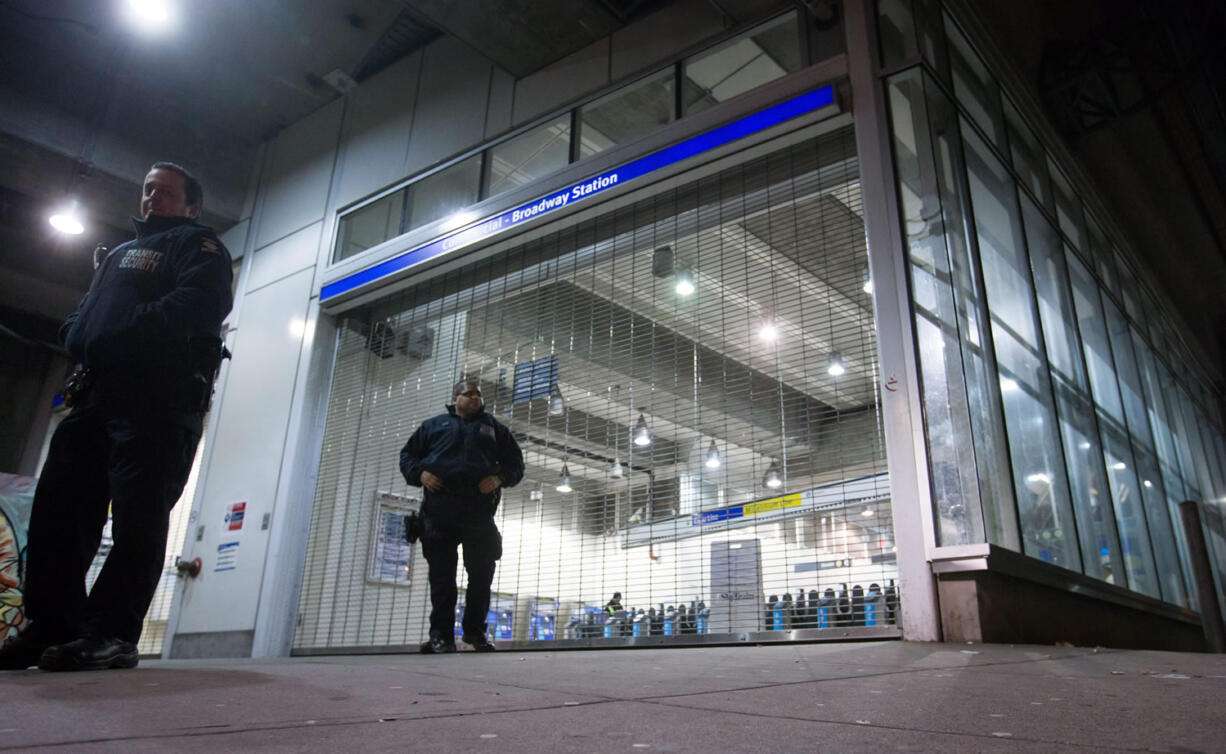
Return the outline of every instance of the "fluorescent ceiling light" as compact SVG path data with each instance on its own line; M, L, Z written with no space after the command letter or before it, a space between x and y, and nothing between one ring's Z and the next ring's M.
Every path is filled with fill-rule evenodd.
M79 217L75 206L69 206L53 214L49 218L49 223L59 232L69 235L81 235L84 231L84 227Z
M135 25L144 30L154 32L166 29L176 21L176 10L170 0L127 0L127 10L130 21Z

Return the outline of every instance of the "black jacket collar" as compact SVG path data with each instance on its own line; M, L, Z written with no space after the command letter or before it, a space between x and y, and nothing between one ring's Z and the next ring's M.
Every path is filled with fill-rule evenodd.
M152 234L159 233L183 225L196 222L192 217L169 217L150 214L147 219L132 218L136 231L137 238L140 239Z
M446 404L445 407L449 415L456 418L460 418L455 408L454 404ZM479 413L473 417L473 421L481 420L487 413L483 407Z

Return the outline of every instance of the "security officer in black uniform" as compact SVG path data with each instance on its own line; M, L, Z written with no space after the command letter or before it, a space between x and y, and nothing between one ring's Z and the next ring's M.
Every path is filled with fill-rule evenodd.
M421 644L420 651L426 654L455 652L454 615L457 598L456 571L458 546L462 545L468 581L461 639L478 651L495 651L495 646L488 640L486 621L495 566L502 553L501 536L493 519L502 487L513 487L524 475L523 455L510 430L484 411L482 392L475 379L459 381L453 388L453 405L447 405L447 412L423 422L400 452L400 468L408 485L424 487L422 548L428 564L431 604L429 639Z
M230 255L211 229L196 223L204 195L199 181L178 165L159 161L145 177L135 239L111 250L96 271L88 293L60 329L60 339L80 367L64 393L73 410L58 425L37 487L30 521L24 599L30 627L0 650L0 669L23 669L35 664L52 671L135 667L143 619L160 578L167 540L169 514L187 482L222 352L220 328L232 305ZM91 591L85 594L84 579L98 548L110 503L113 546Z

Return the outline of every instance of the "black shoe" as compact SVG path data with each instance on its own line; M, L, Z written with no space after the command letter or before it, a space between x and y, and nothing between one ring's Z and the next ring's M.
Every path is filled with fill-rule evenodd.
M39 660L43 652L53 643L42 639L34 630L30 629L7 641L0 648L0 670L23 670L39 664Z
M47 671L73 671L135 668L138 664L139 656L136 644L116 638L100 638L84 637L65 644L50 646L43 652L38 664L41 669Z
M457 649L454 642L447 642L440 638L433 638L421 643L419 649L422 654L434 654L455 653Z
M496 651L495 645L484 635L471 636L469 635L464 635L461 640L470 645L476 652L491 652Z

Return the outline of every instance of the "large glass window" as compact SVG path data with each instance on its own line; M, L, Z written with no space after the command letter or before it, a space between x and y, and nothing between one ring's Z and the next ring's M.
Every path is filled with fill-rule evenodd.
M1052 198L1044 151L1028 125L1024 121L1011 101L1004 98L1004 113L1008 131L1009 143L1013 166L1020 177L1022 183L1036 198L1040 204L1050 209L1052 205Z
M402 645L420 640L427 630L428 598L424 562L415 548L386 546L397 536L393 512L417 504L421 491L405 486L397 468L398 451L420 422L438 412L461 374L480 380L488 410L515 433L527 461L525 481L506 491L496 514L503 542L489 621L496 639L516 641L655 635L720 634L731 640L747 631L885 625L897 614L896 562L879 399L872 297L862 289L867 256L854 135L844 129L588 218L348 313L341 319L294 647ZM601 608L618 591L626 610L609 621ZM827 595L848 612L819 611Z
M1058 155L1022 110L954 18L934 0L878 0L876 7L891 124L899 206L908 258L918 364L938 546L989 541L1176 604L1190 602L1184 544L1173 506L1180 498L1204 499L1226 483L1218 417L1208 421L1204 407L1217 401L1163 309L1162 300L1138 277L1126 251L1114 245L1108 218L1093 217Z
M977 241L991 321L1024 553L1075 570L1081 569L1069 490L1060 444L1045 351L1043 347L1014 183L1006 170L965 120L963 133Z
M1006 144L1005 128L1001 108L999 90L997 84L956 24L947 15L945 24L948 43L949 58L955 96L960 104L967 109L973 119L997 148L1004 148Z
M1120 425L1124 425L1125 419L1114 368L1107 326L1098 287L1091 273L1071 253L1067 258L1075 308L1093 396L1096 404Z
M341 217L338 230L338 241L333 261L339 261L379 244L386 240L402 233L407 189L401 189Z
M745 34L686 60L682 63L681 92L684 115L696 113L800 69L801 63L796 14L791 12L766 23Z
M879 0L877 4L878 20L878 34L882 67L886 69L895 67L919 56L918 41L916 35L915 23L910 0Z
M1070 183L1063 173L1049 156L1049 170L1057 218L1061 229L1077 251L1089 259L1090 252L1086 245L1084 225L1081 204Z
M341 217L338 224L338 240L332 261L340 261L393 238L458 212L477 201L480 181L481 155L475 155L427 176L409 185Z
M481 155L475 155L428 176L408 187L408 221L406 230L414 229L454 214L477 201L480 181Z
M567 114L539 126L493 147L489 151L488 167L489 173L487 196L493 196L516 187L529 184L544 176L556 171L568 164L570 152L570 116Z
M1126 436L1114 422L1100 415L1100 428L1103 442L1108 481L1113 499L1128 588L1157 598L1161 597L1137 473L1136 464Z
M669 69L643 79L580 108L579 157L585 158L616 145L630 141L670 122L675 108L674 73Z
M965 232L966 192L956 115L952 106L917 68L890 79L889 94L900 200L902 205L910 261L933 488L938 544L951 545L990 541L1020 549L1002 427L999 392L987 331L986 312L974 261Z
M1086 226L1089 243L1089 258L1093 260L1093 267L1098 275L1103 289L1113 296L1118 296L1118 278L1115 266L1115 255L1100 226L1092 216L1087 216Z
M1142 391L1141 380L1134 357L1130 328L1122 314L1114 304L1109 301L1104 301L1104 306L1117 376L1129 431L1132 437L1148 449L1153 450L1153 441Z
M1105 488L1103 457L1076 325L1077 319L1069 288L1062 243L1058 233L1029 198L1023 196L1022 205L1027 241L1055 395L1064 455L1072 495L1084 570L1087 574L1109 582L1122 581L1123 567L1110 498Z

